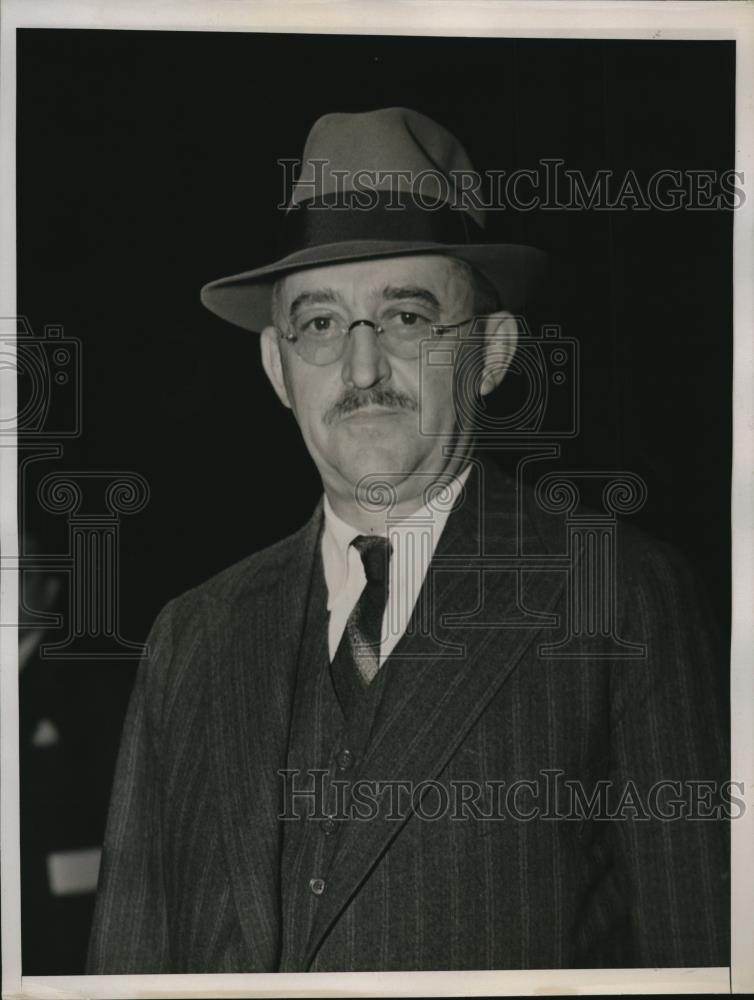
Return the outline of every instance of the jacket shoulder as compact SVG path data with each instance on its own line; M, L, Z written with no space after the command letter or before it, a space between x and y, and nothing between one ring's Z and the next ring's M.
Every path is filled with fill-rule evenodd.
M239 561L168 601L160 610L155 618L146 641L146 649L139 672L154 721L161 719L166 690L174 690L170 699L175 700L178 688L187 683L208 650L207 641L208 634L219 627L217 622L233 620L234 609L242 608L245 602L259 599L260 593L283 572L290 572L295 560L301 561L303 552L317 541L321 520L321 504L309 522L293 534Z
M155 650L163 650L168 655L158 658L169 660L174 653L181 649L185 652L200 642L209 617L221 612L225 614L255 596L282 573L289 571L293 560L300 560L302 553L318 536L321 519L321 503L309 521L296 532L265 548L247 556L204 581L178 594L162 606L155 618L147 640L148 656L153 659Z
M319 505L310 520L294 533L260 550L245 557L199 584L179 594L169 603L177 610L182 608L191 609L207 602L219 603L227 606L242 597L249 591L265 586L287 568L293 560L301 558L302 549L316 538L321 520L321 505Z

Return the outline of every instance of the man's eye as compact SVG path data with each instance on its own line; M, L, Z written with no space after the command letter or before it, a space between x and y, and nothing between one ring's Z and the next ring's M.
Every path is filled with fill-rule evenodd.
M404 325L409 325L407 326L415 325L419 321L420 317L416 313L407 311L403 311L399 314L400 318Z
M385 315L380 324L387 335L402 339L421 339L428 333L430 322L426 317L421 314L411 310L396 309Z
M302 333L312 336L324 336L331 335L337 332L337 327L332 317L324 316L316 316L303 323L301 330Z

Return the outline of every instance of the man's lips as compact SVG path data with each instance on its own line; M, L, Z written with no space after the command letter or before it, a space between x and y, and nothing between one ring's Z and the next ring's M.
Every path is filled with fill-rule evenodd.
M324 416L325 424L331 425L345 419L374 420L394 416L403 411L414 412L417 408L416 403L408 397L394 390L375 388L365 392L350 391L328 409Z
M343 415L338 419L341 421L351 421L379 419L402 415L407 412L405 408L377 406L364 406Z

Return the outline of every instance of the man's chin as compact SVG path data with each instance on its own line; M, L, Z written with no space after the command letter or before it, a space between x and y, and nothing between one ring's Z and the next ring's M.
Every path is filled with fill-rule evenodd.
M378 438L364 441L357 447L343 449L337 464L338 473L347 490L360 505L373 509L374 502L381 507L392 496L398 497L401 486L416 468L419 460L417 455L398 445L392 447L389 440Z

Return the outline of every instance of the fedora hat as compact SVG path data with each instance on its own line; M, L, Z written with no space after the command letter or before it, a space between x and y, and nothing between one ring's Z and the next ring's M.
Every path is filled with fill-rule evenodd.
M475 177L468 155L454 135L427 116L406 108L387 108L359 114L336 113L323 116L313 125L304 149L301 170L281 222L276 259L270 264L211 281L201 289L201 301L209 310L239 327L258 332L271 323L271 292L276 279L298 270L355 261L414 254L445 254L474 266L496 289L502 306L514 312L521 308L544 270L547 255L537 248L514 243L484 242L484 212L464 195L464 177Z

